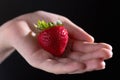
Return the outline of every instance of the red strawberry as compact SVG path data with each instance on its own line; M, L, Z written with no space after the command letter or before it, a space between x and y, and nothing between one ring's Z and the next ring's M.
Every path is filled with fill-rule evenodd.
M39 20L37 24L38 25L35 25L40 32L39 32L37 37L38 41L38 42L42 48L49 52L55 56L59 57L63 55L64 52L68 42L68 32L67 31L60 21L57 22L59 23L53 24L52 22L46 23L45 21L41 21Z

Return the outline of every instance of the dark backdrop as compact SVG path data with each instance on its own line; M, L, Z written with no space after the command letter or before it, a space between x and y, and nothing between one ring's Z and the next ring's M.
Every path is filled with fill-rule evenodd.
M118 31L119 26L119 13L118 5L114 3L116 2L111 1L101 0L0 0L0 25L9 20L13 18L22 14L38 10L43 10L60 14L67 17L73 21L75 23L80 26L90 34L95 37L95 41L98 42L105 42L111 44L113 47L113 51L114 53L113 58L106 61L106 69L98 71L88 72L83 74L65 75L56 75L45 72L41 70L36 69L32 67L21 57L17 51L16 51L1 64L0 65L0 80L113 80L117 78L118 78L117 74L120 70L119 69L120 65L119 55L119 39L118 41L119 35ZM118 17L118 20L115 19L117 19Z

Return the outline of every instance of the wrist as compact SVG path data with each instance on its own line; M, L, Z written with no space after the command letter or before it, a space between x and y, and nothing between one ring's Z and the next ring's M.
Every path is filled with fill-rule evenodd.
M0 63L10 55L14 50L14 48L10 45L8 39L9 41L8 37L9 39L9 33L8 35L9 29L7 25L8 24L3 24L0 28Z

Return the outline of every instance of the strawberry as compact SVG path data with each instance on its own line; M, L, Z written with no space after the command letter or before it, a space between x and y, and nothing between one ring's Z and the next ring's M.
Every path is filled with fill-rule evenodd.
M37 28L38 32L37 38L38 42L43 49L49 52L54 55L54 56L59 57L63 55L68 42L68 37L69 39L68 34L68 32L63 25L61 21L59 21L55 24L51 22L46 23L48 22L38 20L37 24L34 26Z

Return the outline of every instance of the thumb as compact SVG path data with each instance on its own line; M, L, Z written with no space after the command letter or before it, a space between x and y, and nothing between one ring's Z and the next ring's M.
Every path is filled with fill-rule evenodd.
M75 24L70 21L71 20L66 20L64 21L63 22L64 26L65 26L69 33L70 37L71 37L75 39L89 42L94 42L94 38L84 30Z

